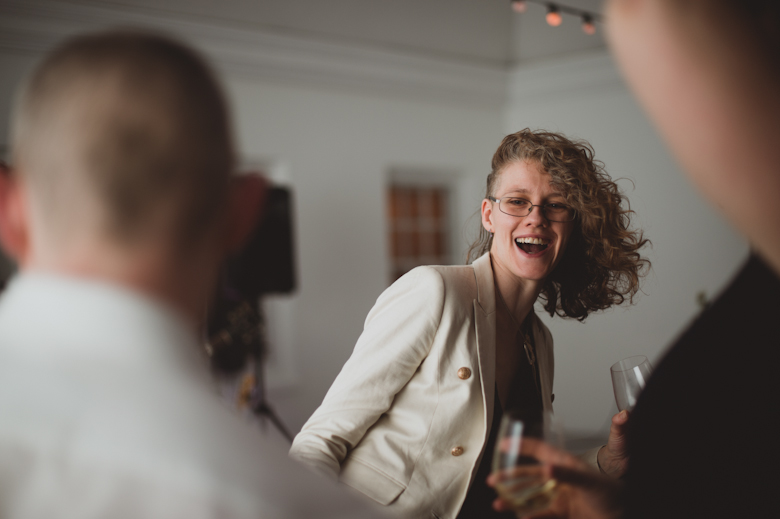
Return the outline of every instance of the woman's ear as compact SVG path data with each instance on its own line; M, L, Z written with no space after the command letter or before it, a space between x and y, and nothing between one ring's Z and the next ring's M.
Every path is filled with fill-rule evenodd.
M225 245L227 254L234 254L240 251L252 232L262 220L263 211L268 190L268 182L264 177L258 174L243 174L232 177L228 201L229 205L225 234L226 238Z
M481 220L482 224L486 231L490 233L494 233L493 216L493 202L486 198L482 200L481 213Z
M16 261L20 265L25 263L29 250L29 221L26 209L26 199L22 185L6 166L2 165L0 172L0 243L7 255Z

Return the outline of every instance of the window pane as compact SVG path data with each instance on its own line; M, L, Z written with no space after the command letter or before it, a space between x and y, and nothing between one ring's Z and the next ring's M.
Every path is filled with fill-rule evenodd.
M448 243L447 188L400 185L391 185L388 189L388 223L391 259L391 279L396 279L416 266L428 264L447 264L449 256Z

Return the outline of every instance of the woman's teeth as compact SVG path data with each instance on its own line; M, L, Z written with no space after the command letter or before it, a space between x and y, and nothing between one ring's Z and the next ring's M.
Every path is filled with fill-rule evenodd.
M524 238L518 238L514 241L518 244L528 244L541 245L545 245L549 243L549 241L538 238L534 238L526 237Z
M514 241L520 249L529 254L535 254L544 251L548 246L550 242L546 240L538 238L532 238L529 237L525 238L519 238Z

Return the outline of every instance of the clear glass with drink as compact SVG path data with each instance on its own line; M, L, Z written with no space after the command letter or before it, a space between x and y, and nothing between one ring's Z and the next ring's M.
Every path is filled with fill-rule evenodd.
M510 410L504 413L497 438L497 442L493 457L493 472L499 476L495 488L500 497L507 502L518 516L547 508L556 495L558 485L556 480L544 476L541 466L536 459L521 455L522 442L527 439L542 440L558 448L562 448L563 436L561 424L553 418L552 413L544 413L541 420L535 421L524 420L519 414Z

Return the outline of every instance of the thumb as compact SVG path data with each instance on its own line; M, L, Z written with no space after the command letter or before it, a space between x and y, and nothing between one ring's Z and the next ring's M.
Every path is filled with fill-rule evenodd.
M612 423L616 425L623 425L628 422L629 416L629 410L623 410L612 417Z

